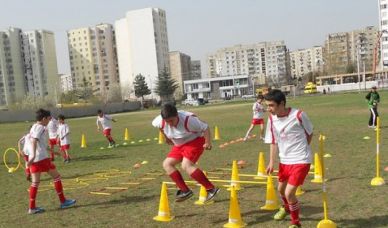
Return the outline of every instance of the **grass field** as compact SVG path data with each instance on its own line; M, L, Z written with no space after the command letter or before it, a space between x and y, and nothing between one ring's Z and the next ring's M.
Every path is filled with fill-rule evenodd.
M128 127L131 137L136 143L125 147L101 150L98 148L107 144L102 135L96 132L95 117L68 120L71 132L71 154L74 158L70 164L64 164L60 158L56 159L55 163L62 176L67 197L77 199L77 207L60 211L58 200L54 189L45 187L51 183L49 177L44 174L36 204L45 208L45 213L32 216L27 215L29 182L27 182L21 169L11 175L2 164L0 171L0 227L57 227L62 226L83 227L219 227L228 222L229 192L223 189L217 197L215 204L204 207L193 205L198 196L199 188L194 187L195 197L182 203L173 203L175 190L169 190L171 214L177 217L170 223L160 223L152 220L158 211L160 188L161 181L170 181L168 177L147 175L148 172L162 172L161 162L170 148L166 145L159 145L153 140L159 132L151 126L151 121L160 112L155 110L114 115L118 122L114 124L113 135L119 143L122 143L124 129ZM329 200L329 217L340 227L388 227L387 198L387 186L371 187L370 180L375 176L375 132L367 127L369 112L364 99L365 93L290 98L288 102L290 106L300 108L307 112L314 125L315 136L312 145L314 152L318 149L318 134L321 132L326 135L325 149L334 157L325 159L328 180L327 185ZM239 173L256 173L258 151L265 151L267 159L269 146L256 140L230 145L221 150L217 145L244 136L251 119L251 101L238 103L188 108L210 124L213 130L215 125L219 126L222 140L214 143L214 149L204 153L200 160L200 166L205 170L212 170L216 168L229 168L233 159L248 160L248 166ZM264 205L265 197L265 186L250 185L238 192L240 206L243 219L250 227L287 227L290 221L276 222L272 219L274 212L262 211L258 207ZM302 205L302 227L314 227L323 217L321 194L321 186L310 182L313 176L309 175L304 186L305 194L300 197ZM31 123L0 124L0 151L16 146L17 141ZM382 101L379 111L382 116L381 164L383 168L388 165L387 144L388 134L386 126L385 115L388 111L388 92L381 92ZM97 191L107 186L125 186L119 183L139 181L141 184L108 196L88 194L92 191ZM123 171L132 171L131 175L124 173L120 176L112 175L107 179L90 180L97 171L116 169ZM82 132L86 135L88 147L80 150L80 141ZM132 165L145 160L150 162L135 170ZM75 183L75 178L84 178L88 186ZM144 177L156 177L154 180L138 179ZM145 141L148 137L151 141L138 143L139 138ZM371 140L363 140L363 136L370 136ZM386 177L386 172L382 171L382 175ZM15 159L10 155L10 161Z

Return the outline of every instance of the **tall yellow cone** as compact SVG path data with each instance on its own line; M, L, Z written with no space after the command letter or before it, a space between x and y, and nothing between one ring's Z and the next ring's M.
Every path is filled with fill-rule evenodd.
M376 177L374 177L371 181L371 185L374 186L380 186L385 184L385 183L384 179L380 176L380 135L381 131L380 126L380 117L377 117L376 136Z
M81 141L81 148L86 148L87 147L86 143L86 139L84 134L82 134Z
M163 182L162 185L160 199L158 215L153 218L153 219L157 221L168 222L172 220L175 217L170 215L169 203L168 200L167 187L166 183Z
M279 202L273 183L272 176L270 175L268 175L267 180L266 200L266 201L265 205L260 208L263 210L276 210L280 208L279 203Z
M314 179L310 181L313 183L322 183L323 179L322 178L322 170L321 161L318 153L315 153L314 159L315 163L314 168Z
M213 200L206 202L205 203L207 196L207 192L205 187L201 185L200 189L199 198L195 203L197 205L208 205L214 203L214 201ZM206 175L206 172L203 173Z
M237 162L238 161L234 160L232 166L232 171L230 187L226 190L230 191L234 186L235 190L240 190L241 188L239 181L240 181L239 176L238 168L237 163Z
M162 132L160 130L159 132L159 137L158 144L164 144L165 142L165 138Z
M219 131L218 126L215 126L215 135L214 140L220 140L220 135Z
M255 178L256 179L266 179L267 176L266 173L265 163L264 152L259 152L258 166L257 175Z
M301 186L298 186L297 190L296 191L296 196L299 196L304 194L306 192L302 190Z
M229 218L228 223L224 224L223 228L224 227L229 228L234 228L245 227L247 224L242 221L239 204L236 190L234 186L232 186L231 191L230 199Z
M129 141L130 139L128 128L125 128L124 139L125 141Z

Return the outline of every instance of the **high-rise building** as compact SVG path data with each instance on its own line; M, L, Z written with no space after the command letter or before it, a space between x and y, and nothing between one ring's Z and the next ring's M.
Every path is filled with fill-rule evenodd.
M321 73L323 70L323 48L320 46L314 46L314 47L306 49L302 49L290 52L290 63L291 75L292 79L301 78L308 73Z
M38 96L38 97L53 96L58 92L59 88L54 33L44 30L36 30L24 32L18 28L9 28L8 30L0 32L0 106L6 106L18 101L21 101L25 95Z
M145 77L148 85L152 92L151 97L157 96L154 91L159 74L164 70L169 71L169 50L167 30L166 13L164 10L157 8L146 8L144 9L134 10L126 13L126 17L115 22L117 50L120 79L120 83L124 97L129 97L134 98L134 92L133 83L136 75L141 74Z
M72 81L74 89L84 87L86 83L91 86L95 94L105 96L109 93L109 89L118 89L119 81L117 59L114 28L109 24L98 24L97 26L74 29L67 31L69 53Z
M70 74L61 74L60 76L61 92L65 92L64 93L74 90L73 85L72 75Z
M382 32L381 37L381 47L380 45L381 51L381 55L380 68L384 69L388 69L388 0L378 0L379 14L379 30ZM377 42L377 36L376 38L376 44Z
M200 79L202 78L201 74L202 76L201 67L201 61L199 60L192 60L191 63L191 72L189 81L190 80L195 80Z
M345 32L335 33L329 34L325 42L324 55L325 68L328 74L332 74L351 73L357 71L357 61L359 61L358 63L363 65L365 62L365 67L367 71L372 70L373 62L374 49L376 44L377 38L378 30L375 26L370 26L360 29L354 30L349 32Z
M254 78L265 77L269 85L278 86L288 84L289 78L288 55L288 51L283 41L275 41L271 42L263 42L250 45L236 45L236 46L219 49L216 53L209 56L207 61L208 69L208 73L210 77L214 77L238 75L249 75Z
M169 53L170 70L170 74L171 78L175 80L179 86L176 90L173 96L177 99L181 99L184 94L184 85L183 81L190 80L191 66L191 58L189 55L176 51Z

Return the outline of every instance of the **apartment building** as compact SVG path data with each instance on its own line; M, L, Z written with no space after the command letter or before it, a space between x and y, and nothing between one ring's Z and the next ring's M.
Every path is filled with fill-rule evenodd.
M314 46L314 47L306 49L302 49L290 52L290 61L291 77L294 79L301 78L305 75L311 72L320 73L324 72L323 71L323 48L320 46Z

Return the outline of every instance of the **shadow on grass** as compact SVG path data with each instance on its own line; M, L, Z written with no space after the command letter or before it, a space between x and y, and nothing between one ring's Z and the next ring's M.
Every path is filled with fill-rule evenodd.
M107 208L112 207L116 205L123 204L137 203L142 202L153 200L157 197L159 196L155 195L151 195L149 196L122 196L120 197L122 198L109 201L99 202L87 204L77 205L74 207L80 208L85 207L89 207L102 206L104 206L100 208Z
M124 156L112 155L94 155L92 156L88 156L73 158L72 161L87 161L104 160L120 158L124 158Z
M387 227L388 225L388 215L381 215L379 216L374 216L367 218L344 219L333 221L335 222L342 227L356 228L361 227Z

